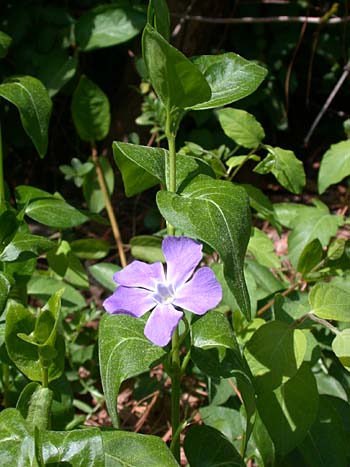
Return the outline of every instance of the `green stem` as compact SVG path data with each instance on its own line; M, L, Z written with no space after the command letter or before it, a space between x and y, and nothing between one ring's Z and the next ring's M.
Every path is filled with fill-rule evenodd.
M166 131L165 131L168 143L168 156L166 162L166 185L167 191L175 193L176 191L176 146L175 144L176 134L173 133L172 128L172 122L170 109L167 109L166 126ZM175 235L175 227L167 222L167 231L168 235Z
M48 388L48 366L47 366L42 363L41 364L42 383L42 387L44 388Z
M9 366L5 363L3 363L2 366L3 386L3 405L5 408L8 407L9 386Z
M172 383L171 404L171 420L173 441L171 445L171 449L174 456L177 461L180 462L180 440L178 432L180 424L180 384L181 370L180 365L179 342L179 331L177 327L173 334L172 341L172 368L171 379Z
M2 142L1 123L0 125L0 213L2 213L5 209L5 192L4 183L3 164L3 149Z

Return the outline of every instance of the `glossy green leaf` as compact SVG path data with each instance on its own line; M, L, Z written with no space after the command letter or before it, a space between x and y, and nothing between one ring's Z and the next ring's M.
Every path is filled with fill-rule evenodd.
M237 385L241 393L246 413L246 433L245 443L248 442L254 422L255 412L256 408L255 403L255 391L251 381L251 375L248 367L243 359L233 331L226 317L220 312L214 310L207 313L192 325L192 343L191 356L193 361L200 369L204 373L212 377L235 377L237 380Z
M21 77L12 77L2 84L0 84L0 96L15 105L18 109L23 127L26 132L31 139L39 154L43 158L47 150L48 140L48 131L50 115L51 115L52 103L44 86L39 80L30 76L23 76Z
M72 98L71 109L73 121L80 138L85 141L91 142L95 141L99 141L103 139L107 136L110 126L111 117L109 100L105 93L92 81L83 74L73 94Z
M10 47L12 40L12 38L2 31L0 31L0 59L4 58L7 54L9 46Z
M114 426L118 426L118 416L116 410L116 400L121 383L125 380L149 370L154 363L162 357L165 353L163 348L153 345L143 334L145 323L144 319L123 315L111 315L105 314L100 322L99 331L99 358L102 383L108 410Z
M253 449L253 454L260 466L260 464L265 467L275 464L275 448L271 438L265 426L262 422L258 413L255 420L254 428L250 445ZM250 453L248 450L248 456Z
M159 237L147 235L141 235L132 238L130 242L131 248L131 253L134 258L144 261L152 263L158 261L165 262L164 254L161 248L163 238Z
M310 428L316 419L318 408L318 395L315 377L307 364L304 364L292 378L283 385L273 391L268 391L263 393L258 396L257 402L259 414L271 437L275 446L276 452L281 455L285 455L300 444L306 436Z
M207 101L193 106L193 109L198 110L213 108L223 106L239 100L251 94L257 89L264 79L267 73L267 70L253 62L247 60L236 54L230 52L219 55L204 55L200 56L194 60L195 64L203 74L211 89L211 98Z
M101 262L93 265L89 267L89 271L93 278L109 291L114 292L117 286L116 282L113 279L114 274L121 269L119 265L108 263Z
M284 206L277 207L278 216L281 220L282 225L288 222L289 226L293 229L288 238L288 247L290 259L294 267L298 267L298 261L305 247L315 239L319 239L323 247L327 246L331 238L335 236L339 228L344 222L343 217L339 215L335 215L331 214L326 206L311 207L307 206L300 206L301 209L295 209L291 205L292 211L288 212L287 208L284 214L282 211Z
M154 436L149 436L123 431L103 431L102 434L105 457L105 462L104 467L178 467L178 465L166 444L158 437Z
M245 282L243 270L243 264L250 233L250 216L248 198L244 189L229 182L215 180L202 175L189 183L181 195L164 191L157 193L157 203L163 217L177 228L189 235L207 243L219 253L224 265L224 272L226 281L234 295L241 310L249 319L250 313L249 297Z
M280 224L277 220L275 214L273 205L267 196L258 188L248 184L242 184L246 191L249 197L250 206L258 212L258 216L269 221L271 225L275 227L278 233L280 234L281 228Z
M36 320L34 315L23 306L13 301L8 306L8 311L6 317L5 338L6 346L9 356L18 369L28 377L31 381L42 381L42 376L40 358L40 353L47 350L45 346L40 347L34 340L32 334L35 329ZM48 366L49 381L56 379L61 375L64 367L64 356L65 354L63 338L58 335L55 343L56 355ZM27 340L22 339L26 336L28 336Z
M5 247L9 244L15 235L18 228L18 223L16 215L13 211L7 210L0 214L0 254Z
M53 228L62 229L68 229L80 225L90 219L86 215L75 208L63 200L52 197L52 198L39 199L32 202L27 206L25 213L32 219L38 222Z
M67 54L66 52L60 50L55 53L45 54L43 62L38 71L38 78L42 81L46 88L50 97L52 97L58 93L74 76L77 72L78 62L76 58Z
M51 389L42 387L34 383L29 383L24 389L17 404L17 408L21 407L22 409L21 413L33 430L36 426L40 430L46 430L49 426L50 417L53 394Z
M320 263L323 257L323 250L321 242L316 238L309 243L303 250L298 261L297 270L304 276L311 272L314 267Z
M340 361L347 370L350 371L350 329L345 329L338 334L337 334L332 343L332 348L334 352Z
M225 163L230 170L231 168L231 170L236 167L240 166L248 160L251 160L260 161L260 157L256 155L252 154L253 155L246 155L238 156L240 155L230 157Z
M311 290L309 294L309 301L311 308L311 312L320 318L348 322L350 321L350 293L329 283L317 283Z
M290 192L298 194L302 192L306 182L305 174L302 162L298 159L296 157L293 151L287 150L277 147L272 147L266 144L265 147L269 153L254 169L254 171L260 174L265 174L271 172L276 178L280 184Z
M225 134L239 145L249 149L254 149L260 146L265 136L265 132L260 123L256 120L254 116L247 112L241 109L225 108L217 112L220 124Z
M255 385L259 393L269 392L283 384L295 375L303 362L307 346L305 336L301 330L294 330L290 325L280 321L271 321L258 328L246 345L244 353L251 371L255 378Z
M169 11L166 0L150 0L148 8L148 22L152 24L152 21L156 31L163 36L165 40L169 41L170 35L170 16Z
M248 252L254 255L256 259L260 264L269 268L280 268L280 260L276 254L274 250L274 245L271 239L267 235L266 233L255 227L254 226L248 245Z
M83 14L78 20L75 26L75 35L77 44L80 49L84 51L88 51L100 48L108 47L127 42L139 33L145 24L146 16L144 12L137 8L134 8L127 2L118 1L111 4L101 5Z
M54 247L55 243L51 241L44 237L27 233L17 232L13 239L6 247L0 255L0 261L11 262L17 260L22 254L25 255L26 259L30 257L36 257L48 251Z
M154 148L119 142L114 142L113 145L114 158L122 174L125 191L128 197L132 196L159 183L166 184L166 160L168 152L164 149L160 148ZM177 190L181 190L194 178L200 174L205 174L211 176L215 175L208 164L200 159L195 157L178 154L176 162Z
M345 140L332 145L328 151L324 154L322 158L318 175L318 185L319 193L321 194L325 192L329 186L340 182L346 177L350 175L350 140Z
M234 447L222 433L212 427L206 426L197 426L192 428L187 432L184 443L185 453L191 467L219 467L223 466L228 467L242 467L245 465L241 457Z
M7 275L2 272L0 272L0 315L1 315L5 308L7 300L8 297L11 289L11 284L10 279Z
M35 444L33 434L31 433L30 426L23 418L17 410L13 408L8 408L0 413L0 461L3 466L34 467L38 467L38 465L35 454Z
M239 411L228 407L223 407L210 405L202 408L200 410L201 419L206 426L212 427L219 431L233 444L235 440L243 438L244 430L242 426L241 416ZM231 396L233 392L233 390L231 386Z
M94 259L96 260L101 259L108 255L111 247L110 243L105 240L94 238L88 238L84 239L73 240L70 244L71 249L78 258L83 259Z
M47 431L41 435L43 458L46 466L67 465L74 467L105 467L103 444L101 433L99 429L95 428L85 428L85 429L66 431Z
M31 277L28 283L28 293L45 302L49 299L52 294L64 288L64 291L62 297L62 310L71 312L76 310L86 308L86 303L85 298L73 287L63 282L62 279L58 279L44 275L40 275L38 274Z
M345 432L341 417L332 403L333 398L326 396L321 396L316 422L311 427L307 435L298 448L302 455L308 467L318 467L345 466L349 463L347 457L348 451L347 435ZM349 413L350 409L348 404L342 403L342 410Z
M83 191L84 197L88 205L89 210L94 213L98 213L102 211L105 207L105 202L104 197L97 179L97 175L95 170L91 170L84 176L83 185ZM109 195L111 196L114 190L114 181L115 183L114 173L110 163L106 157L99 157L99 162L101 169L103 173Z
M182 109L193 106L199 103L210 100L211 94L211 90L206 80L197 67L178 50L172 46L157 32L148 24L147 24L144 30L143 37L143 55L152 85L158 96L165 106L170 109Z
M47 260L50 267L57 275L61 277L74 286L82 288L89 288L89 283L87 274L82 264L79 259L72 250L70 244L63 239L58 245L47 254Z

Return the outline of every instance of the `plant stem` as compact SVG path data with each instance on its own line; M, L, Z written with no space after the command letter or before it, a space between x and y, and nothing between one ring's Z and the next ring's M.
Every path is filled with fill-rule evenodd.
M95 168L98 182L103 196L106 209L108 216L112 229L113 234L116 244L119 255L121 266L125 267L127 264L120 231L118 224L112 205L110 197L101 165L100 166L96 145L93 141L91 144L91 155Z
M170 109L167 109L166 126L166 134L168 145L168 157L166 161L166 185L167 191L176 193L176 149L175 140L176 136L173 132L171 128L171 114ZM168 235L175 235L175 227L167 222L167 231Z
M3 164L3 149L2 142L1 123L0 125L0 213L2 213L5 209L5 194L4 183Z
M3 388L3 401L2 403L5 408L8 407L9 384L9 366L5 363L2 364Z
M42 387L44 388L48 388L48 366L47 366L42 363L41 364L42 383Z
M181 376L180 357L180 345L179 328L177 326L173 334L172 339L171 364L171 380L172 384L171 401L171 414L172 436L171 450L176 460L180 463L180 435L181 431L180 422L180 380ZM176 150L175 141L176 135L172 130L171 112L169 108L167 108L166 131L165 131L168 143L168 157L166 161L166 187L169 192L176 193ZM167 222L167 235L175 235L175 227Z
M180 424L180 384L181 370L180 366L179 343L179 331L177 326L173 335L172 340L172 368L171 379L172 383L171 404L171 417L172 433L173 441L171 447L174 456L177 461L180 462L180 441L178 432Z

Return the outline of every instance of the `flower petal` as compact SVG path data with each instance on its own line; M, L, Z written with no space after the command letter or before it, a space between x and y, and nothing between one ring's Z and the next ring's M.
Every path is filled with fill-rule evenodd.
M128 314L135 317L140 317L155 306L157 304L152 297L152 293L148 290L137 288L119 286L113 294L103 302L103 306L108 313L113 314Z
M139 261L134 261L123 269L115 273L113 277L114 281L123 286L134 287L141 287L150 290L154 290L155 284L159 282L165 282L164 269L162 263L158 262L151 264Z
M220 284L217 280L213 271L208 267L202 267L194 274L193 278L183 285L180 289L176 290L175 297L172 302L174 305L190 311L196 314L201 315L218 305L222 298L222 289Z
M146 324L144 331L145 336L152 342L156 345L163 347L168 344L176 327L183 315L181 311L176 310L171 304L163 304L157 306L153 311L150 316Z
M187 279L191 276L194 270L202 258L202 245L194 240L184 236L180 237L168 236L162 241L162 247L167 263L167 282L173 285L174 289L175 289L185 283Z

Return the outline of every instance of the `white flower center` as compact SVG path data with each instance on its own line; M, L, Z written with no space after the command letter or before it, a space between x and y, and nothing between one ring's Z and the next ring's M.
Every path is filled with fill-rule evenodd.
M174 298L174 293L173 288L171 284L169 285L162 283L157 283L155 289L155 293L154 291L153 298L160 304L167 304L171 303Z

